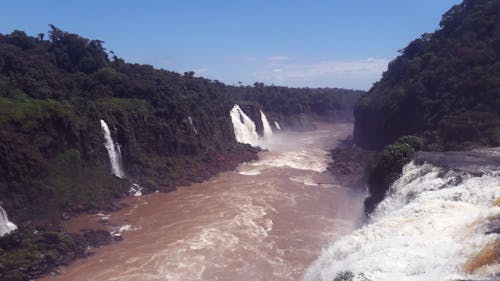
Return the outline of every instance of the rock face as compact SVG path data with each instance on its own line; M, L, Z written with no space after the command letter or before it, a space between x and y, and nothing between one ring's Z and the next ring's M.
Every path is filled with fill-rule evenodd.
M500 107L498 103L500 92L500 68L498 64L500 56L498 39L500 35L500 1L484 1L466 0L445 13L440 24L442 28L431 34L425 34L410 43L398 58L392 61L383 76L356 104L354 137L357 144L367 149L380 149L404 135L420 135L425 137L427 150L467 150L475 147L500 145Z
M332 157L333 162L329 164L328 169L335 177L339 182L341 186L344 186L364 189L367 183L369 174L372 170L375 163L375 152L371 151L367 151L350 145L351 146L343 146L334 149L330 152Z

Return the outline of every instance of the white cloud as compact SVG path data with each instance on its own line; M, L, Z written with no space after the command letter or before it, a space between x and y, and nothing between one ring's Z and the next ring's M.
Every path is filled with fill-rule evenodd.
M271 56L266 58L267 61L270 62L279 62L286 61L294 59L293 57L281 55L277 55L279 56Z
M201 76L205 75L209 72L208 69L204 68L201 68L194 70L196 76Z
M290 57L283 56L269 57L267 61L271 58L272 63L265 64L262 70L254 72L253 76L259 81L280 85L297 86L303 85L304 86L339 87L367 89L380 78L382 73L386 70L389 60L383 59L370 58L362 60L354 60L336 61L328 60L311 63L307 63L301 64L290 61Z

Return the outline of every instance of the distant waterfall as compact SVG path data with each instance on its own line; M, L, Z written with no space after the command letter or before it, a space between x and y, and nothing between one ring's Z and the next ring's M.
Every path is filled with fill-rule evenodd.
M0 205L0 236L2 236L18 228L17 227L14 223L13 223L10 221L9 220L6 212Z
M274 126L275 124L276 129L281 130L281 128L278 122L276 121L274 121Z
M235 136L237 141L241 143L245 143L253 145L257 145L259 137L256 131L256 127L254 122L244 113L238 105L235 105L230 112L231 119L234 129Z
M197 133L198 135L198 132L194 125L193 121L191 116L189 116L187 117L189 124L190 124L192 128L196 135Z
M260 110L262 125L263 123L263 134L265 138L271 137L273 134L272 129L268 121L266 115L262 112L264 111Z
M106 122L101 119L100 121L104 136L105 141L104 144L108 152L109 157L112 170L112 174L120 178L124 178L125 174L122 167L122 163L121 152L119 144L113 141L109 128Z

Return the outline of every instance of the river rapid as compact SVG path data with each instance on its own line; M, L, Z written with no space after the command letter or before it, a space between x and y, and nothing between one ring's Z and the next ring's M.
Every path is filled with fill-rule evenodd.
M112 214L85 215L72 220L64 226L71 231L94 226L103 228L97 221L108 220L108 230L121 232L125 240L99 249L90 257L76 262L61 271L60 275L46 277L42 280L214 280L299 280L309 265L321 255L321 250L327 243L351 232L358 227L363 216L363 192L335 184L335 180L326 170L329 160L328 150L352 132L352 123L337 123L333 124L318 124L318 130L306 132L285 132L277 134L263 144L269 151L259 153L259 160L239 165L236 171L222 173L205 182L187 187L179 187L177 191L169 193L157 193L124 199L124 202L130 206Z

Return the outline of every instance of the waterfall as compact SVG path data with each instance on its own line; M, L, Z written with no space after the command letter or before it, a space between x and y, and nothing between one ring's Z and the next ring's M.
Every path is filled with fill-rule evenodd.
M335 241L306 272L303 280L336 280L348 276L353 277L347 280L405 280L409 281L426 280L490 280L491 276L498 276L498 265L473 266L486 260L477 260L481 249L498 245L500 235L491 229L497 229L500 215L500 168L486 170L483 165L475 172L449 170L428 164L417 165L412 162L404 167L402 175L391 187L386 198L378 205L368 224L353 233Z
M132 183L129 189L129 194L133 196L141 196L142 194L143 189L140 185L136 183Z
M192 116L188 116L187 118L189 123L191 126L191 127L195 133L196 134L198 134L198 132L194 125L193 121L191 117Z
M0 205L0 236L2 236L9 233L14 230L17 229L17 226L13 223L10 221L9 220L6 212Z
M276 129L281 130L281 128L278 122L276 121L274 121L274 126L275 124Z
M256 131L256 127L254 122L244 113L238 105L234 105L230 112L231 120L233 125L235 136L237 141L241 143L245 143L253 145L257 145L259 137Z
M271 127L268 121L266 115L262 112L264 111L260 110L261 119L263 126L263 132L264 138L268 138L272 136L273 134Z
M122 167L121 151L120 147L118 143L113 141L109 128L106 122L101 119L100 121L104 136L105 141L104 144L108 152L109 157L112 170L111 169L112 174L120 178L124 178L125 174Z

